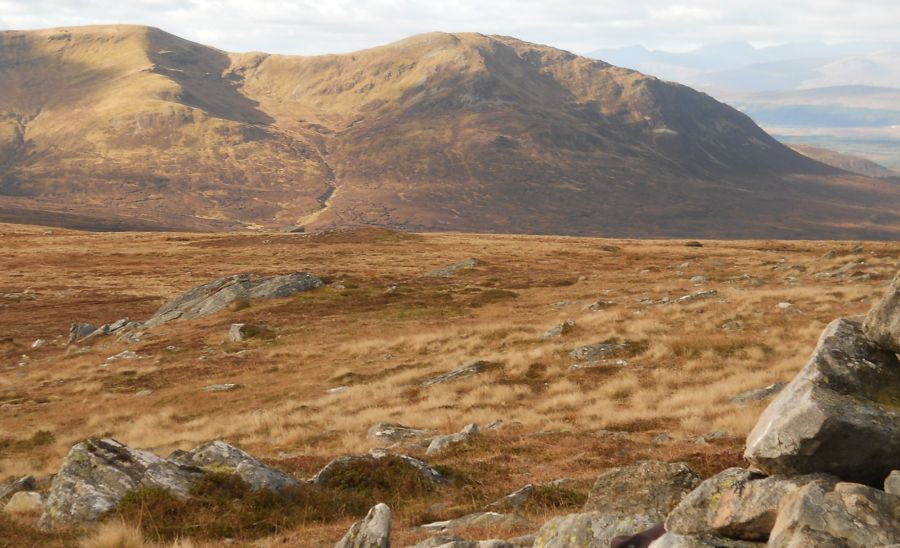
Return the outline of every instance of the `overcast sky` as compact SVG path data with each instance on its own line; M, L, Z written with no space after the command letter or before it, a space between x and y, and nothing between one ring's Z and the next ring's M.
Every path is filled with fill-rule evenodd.
M230 51L260 50L275 53L309 54L351 51L392 41L414 34L431 31L467 31L509 35L582 53L600 48L639 44L653 48L681 51L705 44L738 40L763 45L802 41L841 42L863 40L894 41L900 19L900 2L893 0L612 0L581 2L545 0L157 0L0 0L0 29L27 29L88 24L133 23L159 27L182 37Z

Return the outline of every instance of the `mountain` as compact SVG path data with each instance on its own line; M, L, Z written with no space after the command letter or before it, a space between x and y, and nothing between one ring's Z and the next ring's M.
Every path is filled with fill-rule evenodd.
M791 145L793 149L809 157L818 161L846 171L863 175L868 177L887 178L900 178L900 174L889 169L879 164L858 156L847 154L824 148L807 145L799 144L797 145Z
M570 53L501 36L434 33L351 54L299 57L255 53L231 54L193 43L153 28L127 26L0 32L0 219L102 229L227 229L303 225L311 228L361 224L420 230L690 237L894 238L900 233L900 187L895 183L855 176L809 159L774 140L743 114L695 90Z

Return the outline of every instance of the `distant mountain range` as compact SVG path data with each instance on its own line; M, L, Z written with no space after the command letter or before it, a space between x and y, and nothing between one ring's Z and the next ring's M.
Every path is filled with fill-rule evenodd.
M501 36L434 33L351 54L297 57L260 53L230 54L148 27L108 26L0 33L0 220L103 229L222 229L375 225L414 230L727 238L896 238L900 233L900 185L895 181L859 177L812 160L777 142L742 113L688 87L556 49Z
M708 46L691 52L675 53L648 50L639 46L594 51L590 56L693 86L710 93L748 114L765 129L780 139L792 143L809 143L832 148L839 152L858 154L896 170L900 169L900 43L860 43L829 45L822 43L805 43L759 48L738 42Z

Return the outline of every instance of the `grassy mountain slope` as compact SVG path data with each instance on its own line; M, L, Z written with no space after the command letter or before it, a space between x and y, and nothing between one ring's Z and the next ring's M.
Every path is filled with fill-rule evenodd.
M895 184L856 177L811 160L776 142L743 114L689 88L547 47L496 36L434 33L351 54L308 57L224 53L145 27L89 27L65 30L0 33L0 159L3 163L0 205L11 211L36 210L178 228L216 229L243 226L374 224L412 229L652 236L784 237L895 237L900 231L900 191Z

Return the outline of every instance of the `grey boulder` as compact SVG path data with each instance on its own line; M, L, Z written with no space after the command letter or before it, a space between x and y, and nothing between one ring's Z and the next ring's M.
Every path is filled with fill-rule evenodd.
M380 464L390 464L386 459L399 459L393 464L399 464L419 473L425 479L434 484L447 484L450 480L425 462L406 455L398 455L394 456L380 453L376 455L348 455L335 458L323 467L310 481L319 486L333 487L341 485L341 478L345 476L348 470L359 469L370 469L373 473L377 473Z
M877 347L864 337L859 322L843 318L834 321L825 329L810 360L795 378L766 409L747 439L745 457L758 468L769 474L796 475L812 473L829 473L846 480L880 486L891 471L900 468L900 375L900 363L894 353Z
M774 525L781 500L787 495L807 484L818 479L828 481L829 477L822 475L813 475L793 477L765 477L741 468L730 468L704 481L696 489L686 496L669 515L666 521L666 531L681 535L701 535L708 534L733 539L753 541L765 541ZM836 482L837 478L831 478L831 482Z
M112 439L89 439L73 446L53 480L43 513L39 521L39 527L46 529L56 526L95 521L116 506L127 493L137 489L148 466L160 462L161 458L147 451L131 449Z
M710 535L683 535L675 533L668 533L653 541L648 548L749 548L765 546L765 543L752 542L736 540Z
M434 432L429 429L419 429L396 423L379 423L372 426L367 433L368 437L373 438L381 443L390 444L407 441L419 440L430 435Z
M277 492L299 484L298 480L286 473L265 464L244 451L238 448L219 440L215 440L202 445L187 453L179 453L169 460L179 464L201 468L230 469L248 484L252 490L261 490L266 489Z
M32 491L37 488L37 481L32 475L27 475L0 486L0 503L11 497L18 492Z
M653 524L664 521L666 517L679 503L683 497L695 489L700 482L699 476L684 462L667 463L655 461L644 461L637 464L609 470L597 478L584 507L584 512L594 511L609 515L626 516L644 516Z
M429 276L434 277L450 277L459 271L472 269L480 265L481 261L473 258L444 267L435 270L430 273Z
M884 491L889 494L900 496L900 470L894 470L886 479L884 485Z
M884 296L869 312L864 321L863 328L866 336L873 342L883 348L891 350L896 353L900 353L900 271L897 272Z
M336 548L390 548L391 523L392 519L391 509L385 504L380 503L371 508L364 519L353 524L344 537L336 544Z
M788 495L782 503L769 542L770 546L797 548L837 547L846 548L869 548L900 543L900 498L866 486L852 483L832 483L816 481Z
M544 524L536 535L534 548L608 548L615 537L626 535L633 535L653 527L659 521L647 516L633 516L611 515L600 512L589 512L555 517Z
M177 319L190 319L218 312L227 308L233 301L278 298L288 297L298 293L318 288L324 285L322 280L308 273L295 273L287 275L264 277L247 274L232 275L211 281L188 291L164 304L154 315L142 325L146 328L152 328Z

